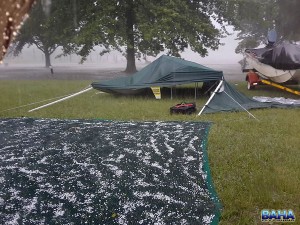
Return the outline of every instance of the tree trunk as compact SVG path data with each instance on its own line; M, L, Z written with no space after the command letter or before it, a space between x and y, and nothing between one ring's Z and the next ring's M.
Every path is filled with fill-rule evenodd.
M125 72L129 73L133 73L137 71L135 61L135 51L134 46L135 48L134 37L134 32L133 27L134 29L134 18L135 20L133 1L131 0L129 0L126 12L126 17L127 21L126 22L127 42L127 66Z
M137 71L135 61L135 53L133 48L127 48L127 64L125 72L128 73L133 73Z
M50 65L51 67L50 54L47 49L46 49L44 53L45 55L45 67L48 68L49 68Z

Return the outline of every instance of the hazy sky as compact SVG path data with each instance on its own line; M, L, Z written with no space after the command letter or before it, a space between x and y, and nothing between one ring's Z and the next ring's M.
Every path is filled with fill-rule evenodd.
M209 54L208 56L203 58L198 55L198 54L191 51L187 51L186 53L182 54L182 57L188 60L194 61L201 64L236 64L244 57L240 54L236 54L234 49L238 46L238 42L239 41L235 40L238 32L234 31L234 30L233 26L226 26L227 31L232 34L230 35L229 35L225 38L221 39L221 43L224 43L224 45L219 47L220 48L214 51L209 49ZM214 21L212 21L215 27L221 29L221 25Z
M198 63L209 64L236 64L244 57L240 54L236 54L235 51L236 46L237 47L238 43L239 42L235 40L236 35L231 35L221 41L224 45L219 47L219 49L214 51L210 50L208 56L204 58L200 57L198 54L191 51L182 54L182 57L186 59L186 60L197 61Z

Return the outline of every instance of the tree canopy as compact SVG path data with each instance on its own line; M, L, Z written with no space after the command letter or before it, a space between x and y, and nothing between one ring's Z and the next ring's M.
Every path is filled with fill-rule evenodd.
M278 0L277 2L279 10L278 11L278 16L276 20L276 26L278 31L283 38L294 41L300 41L300 31L299 27L300 15L299 11L300 7L300 1L298 0L288 0L290 1L282 0Z
M74 30L70 29L73 23L73 13L68 10L70 4L70 0L65 1L52 1L51 7L49 9L49 15L42 4L41 1L37 1L32 9L29 17L21 28L17 37L15 41L14 52L15 55L18 55L26 45L34 45L45 54L45 64L48 68L51 64L50 59L50 55L60 46L64 46L69 43L70 37L74 35Z
M192 1L188 0L154 0L150 1L146 0L96 0L94 1L85 1L85 6L80 9L85 9L85 13L78 13L78 19L79 23L78 32L74 40L81 56L86 57L95 45L102 45L106 52L115 49L124 53L127 58L127 66L126 71L131 72L136 70L135 65L135 57L140 58L144 55L155 55L166 50L168 55L178 56L188 47L202 56L207 55L209 49L217 49L224 30L216 28L212 21L212 17L218 22L222 24L227 22L226 13L225 1L219 0L196 0ZM65 52L67 53L75 49L66 45Z
M112 50L117 50L123 53L127 59L127 72L132 72L136 70L135 63L135 58L141 58L147 55L154 56L163 51L170 55L179 56L187 47L205 57L208 53L208 49L217 49L220 45L220 39L226 32L226 25L231 25L239 32L238 37L240 43L235 52L242 52L244 48L255 47L265 42L268 30L275 28L278 32L280 38L296 41L300 39L300 33L296 23L300 18L297 10L300 6L300 2L296 0L268 0L264 1L256 0L138 0L95 0L91 1L81 0L52 0L50 15L47 16L39 0L34 8L29 18L23 26L17 39L15 53L18 54L26 44L34 44L46 55L46 66L50 66L50 56L58 46L62 46L65 54L76 53L82 56L83 62L95 46L102 46L103 54Z
M278 34L278 38L282 40L296 41L300 41L300 31L297 24L300 18L300 14L298 13L300 6L300 0L267 0L263 1L255 0L231 0L234 2L231 13L233 22L232 24L238 32L238 39L240 42L236 50L237 54L241 52L246 48L254 48L266 42L267 38L267 34L269 30L275 29Z

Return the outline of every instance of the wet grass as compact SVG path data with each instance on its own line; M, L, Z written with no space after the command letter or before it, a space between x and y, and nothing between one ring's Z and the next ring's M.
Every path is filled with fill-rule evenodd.
M190 102L195 101L193 95L179 95L179 91L171 101L168 90L162 100L156 100L151 97L115 96L107 94L101 94L93 90L69 100L28 114L28 110L46 103L32 105L8 111L4 110L39 101L76 92L89 85L91 81L0 81L1 94L0 99L0 117L5 118L25 117L44 118L93 118L113 120L134 120L209 121L213 123L209 134L208 149L211 170L215 186L224 208L222 214L221 225L237 225L260 224L260 210L265 209L292 209L296 214L296 221L300 219L300 141L299 137L300 131L300 109L268 109L251 111L259 121L250 118L246 112L230 113L219 113L197 117L193 115L169 115L169 107L183 101ZM253 91L247 91L245 83L237 83L236 88L250 96L280 96L296 98L291 94L286 93L264 85ZM208 97L199 97L196 102L199 110Z

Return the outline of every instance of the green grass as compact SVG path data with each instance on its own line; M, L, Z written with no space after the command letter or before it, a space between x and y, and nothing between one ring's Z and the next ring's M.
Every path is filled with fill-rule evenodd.
M250 118L246 112L231 113L221 113L206 115L199 117L192 115L170 115L168 108L182 101L194 101L193 95L180 97L175 97L172 101L167 95L161 100L156 100L151 97L133 97L115 96L107 94L99 94L94 90L44 109L29 114L28 110L41 105L39 104L8 111L3 110L71 93L76 92L90 84L90 81L0 81L1 94L0 99L0 117L5 118L25 117L42 118L93 118L113 120L136 120L209 121L213 123L209 136L208 149L211 170L215 187L224 207L220 225L237 225L260 224L260 210L265 209L293 209L296 214L296 224L299 224L300 214L300 109L268 109L251 111L259 121ZM247 91L245 83L238 83L237 88L249 96L275 96L296 97L292 95L264 85L253 91ZM208 98L200 97L196 102L199 110Z

